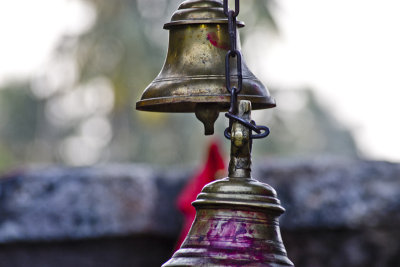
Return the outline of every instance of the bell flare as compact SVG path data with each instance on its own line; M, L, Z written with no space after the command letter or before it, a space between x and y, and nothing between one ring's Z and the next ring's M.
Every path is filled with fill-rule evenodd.
M195 112L197 104L215 104L219 112L227 111L230 106L231 97L225 86L225 76L218 75L205 77L198 76L188 77L179 77L166 79L160 78L156 79L147 87L140 100L136 104L136 109L144 111L167 112ZM254 77L243 78L243 91L238 96L238 101L243 100L247 100L251 101L253 109L262 109L271 108L276 106L275 101L265 89L261 83L255 80Z
M183 2L179 8L174 14L170 22L163 26L169 30L169 41L168 50L165 62L161 71L151 84L145 89L140 99L135 105L138 110L162 112L195 112L197 104L211 103L215 104L219 111L227 111L230 105L230 95L226 87L225 64L225 58L230 46L230 38L228 30L228 22L223 10L222 1L214 0L193 0ZM251 101L253 109L260 109L271 108L275 106L275 101L267 89L248 68L243 58L242 60L242 89L238 96L238 100L247 100ZM231 85L237 84L236 63L232 62L230 72ZM238 22L238 27L244 26L243 22ZM236 45L240 51L240 41Z

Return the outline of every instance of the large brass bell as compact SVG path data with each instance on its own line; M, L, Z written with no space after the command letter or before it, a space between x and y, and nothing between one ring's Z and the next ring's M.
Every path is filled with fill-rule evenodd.
M137 110L165 112L195 112L197 117L205 123L206 134L213 134L213 123L217 118L220 111L226 111L230 104L230 95L226 89L225 76L225 58L229 45L228 21L224 14L222 1L217 0L191 0L182 3L172 17L171 21L165 24L164 28L170 30L168 53L163 67L160 73L146 89L136 105ZM251 101L253 109L262 109L274 107L275 101L266 88L253 74L242 59L243 88L238 96L238 100L247 100ZM235 82L236 74L236 67L232 65L231 80ZM238 22L238 27L244 27L243 22ZM236 45L240 50L240 42Z

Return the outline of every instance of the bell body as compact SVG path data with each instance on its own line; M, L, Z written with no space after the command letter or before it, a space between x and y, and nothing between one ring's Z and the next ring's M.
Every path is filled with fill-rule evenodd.
M230 104L230 96L226 88L225 75L225 56L229 49L228 22L223 12L222 1L214 0L193 0L184 2L174 14L170 22L163 27L170 31L168 53L162 70L152 83L145 89L140 100L136 104L136 108L140 110L164 112L195 112L198 104L212 105L220 111L227 110ZM242 59L243 88L238 97L239 100L245 99L252 102L253 109L258 109L274 107L276 103L263 84L255 77ZM234 85L236 79L236 65L232 62L231 79ZM238 26L245 26L240 21ZM240 50L240 44L237 45Z
M288 258L281 237L278 218L285 211L280 205L274 190L269 186L252 179L225 178L225 179L214 182L206 186L193 204L196 209L196 217L191 229L181 247L163 267L180 266L256 266L273 267L294 266Z

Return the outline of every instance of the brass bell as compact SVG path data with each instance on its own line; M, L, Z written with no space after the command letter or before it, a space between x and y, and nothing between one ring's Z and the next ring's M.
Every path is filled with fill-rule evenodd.
M196 209L196 217L188 234L181 247L163 267L182 266L264 266L283 267L293 266L293 263L289 260L281 237L278 218L284 211L277 197L274 188L250 178L242 179L228 177L207 185L198 196L193 205Z
M229 168L229 174L227 178L215 181L205 186L192 205L196 208L196 217L187 236L181 247L163 267L184 266L258 266L287 267L294 266L288 257L281 237L278 218L285 210L280 204L275 191L271 186L259 182L251 177L251 142L249 129L235 121L232 126L231 143L231 158ZM239 101L239 117L247 121L251 121L251 103L247 101Z
M205 124L205 134L212 134L215 121L220 111L226 111L230 105L230 95L226 89L225 74L225 57L229 48L228 21L224 13L222 0L190 0L182 3L172 17L171 21L165 24L164 29L170 30L168 53L163 67L160 73L145 90L136 105L136 109L146 111L169 112L195 112L197 117ZM251 101L253 109L262 109L274 107L276 102L271 96L267 89L253 74L242 59L243 88L238 96L238 100L247 100ZM232 66L230 75L233 82L237 81L236 67ZM244 22L237 22L238 27L244 27ZM240 50L240 42L236 46Z

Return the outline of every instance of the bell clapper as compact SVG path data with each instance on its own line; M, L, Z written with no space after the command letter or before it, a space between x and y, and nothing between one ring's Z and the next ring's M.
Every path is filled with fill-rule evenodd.
M204 125L205 135L213 135L214 133L214 124L217 119L219 115L219 112L218 105L213 103L201 103L196 105L195 110L195 114L198 120L199 119Z

